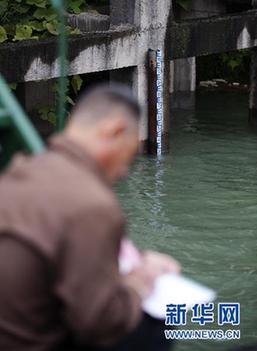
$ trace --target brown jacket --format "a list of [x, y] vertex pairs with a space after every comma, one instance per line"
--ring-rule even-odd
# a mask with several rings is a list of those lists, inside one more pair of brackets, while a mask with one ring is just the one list
[[140, 317], [140, 299], [134, 291], [124, 285], [118, 271], [118, 256], [121, 240], [124, 235], [124, 219], [118, 203], [107, 181], [95, 162], [78, 146], [68, 141], [62, 135], [53, 139], [47, 152], [33, 157], [18, 156], [0, 179], [0, 350], [27, 351], [43, 351], [56, 350], [61, 344], [65, 344], [70, 336], [81, 344], [105, 344], [112, 343], [135, 327]]

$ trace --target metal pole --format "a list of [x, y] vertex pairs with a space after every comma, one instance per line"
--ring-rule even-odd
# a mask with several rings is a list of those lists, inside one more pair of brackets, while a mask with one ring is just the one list
[[38, 153], [44, 151], [44, 144], [39, 135], [16, 100], [10, 90], [7, 84], [0, 74], [0, 104], [6, 111], [6, 115], [10, 117], [11, 124], [15, 127], [24, 144], [29, 152]]
[[156, 115], [157, 123], [156, 121], [157, 126], [156, 130], [157, 148], [157, 156], [161, 156], [162, 154], [162, 141], [163, 119], [163, 87], [162, 60], [162, 54], [161, 50], [157, 50], [156, 55], [156, 61], [157, 65], [156, 72]]
[[163, 124], [163, 71], [162, 54], [161, 50], [149, 50], [149, 72], [148, 77], [149, 85], [148, 83], [149, 90], [148, 94], [149, 100], [149, 104], [148, 108], [149, 114], [149, 153], [154, 154], [158, 156], [162, 156], [163, 142], [162, 136]]
[[58, 43], [59, 69], [58, 92], [58, 105], [57, 112], [56, 131], [60, 131], [64, 128], [66, 119], [66, 103], [67, 81], [66, 77], [67, 73], [67, 43], [65, 31], [66, 29], [66, 0], [51, 0], [53, 6], [58, 13], [59, 25], [59, 38]]

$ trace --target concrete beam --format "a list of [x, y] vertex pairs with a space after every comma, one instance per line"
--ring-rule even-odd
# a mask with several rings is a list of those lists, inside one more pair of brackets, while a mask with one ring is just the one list
[[69, 15], [68, 18], [68, 23], [71, 27], [75, 28], [79, 28], [82, 32], [88, 32], [105, 31], [109, 29], [110, 27], [110, 16], [106, 15], [96, 14], [84, 12], [78, 15]]
[[170, 36], [170, 44], [168, 48], [168, 54], [170, 59], [186, 58], [187, 57], [200, 56], [241, 49], [251, 48], [257, 46], [257, 10], [250, 10], [252, 11], [245, 12], [235, 15], [231, 15], [179, 22], [174, 22], [169, 26]]
[[[148, 48], [158, 48], [164, 33], [166, 32], [165, 25], [160, 26], [158, 17], [155, 23], [148, 28], [144, 27], [150, 22], [142, 23], [142, 30], [130, 25], [119, 27], [109, 31], [93, 33], [87, 33], [69, 38], [69, 75], [80, 74], [116, 69], [140, 65], [144, 62]], [[169, 25], [167, 39], [167, 55], [170, 60], [211, 54], [239, 49], [257, 47], [257, 11], [253, 10], [248, 12], [232, 16], [224, 16], [205, 19], [178, 22], [173, 22]], [[56, 47], [56, 37], [38, 41], [25, 41], [18, 43], [0, 44], [0, 70], [8, 82], [16, 82], [40, 80], [59, 77]]]
[[[136, 33], [134, 28], [123, 29], [93, 33], [85, 33], [81, 35], [71, 36], [69, 39], [69, 53], [68, 57], [69, 63], [69, 75], [81, 74], [128, 67], [137, 65], [137, 47], [134, 40]], [[57, 42], [56, 38], [50, 38], [38, 41], [34, 40], [27, 40], [17, 43], [0, 44], [0, 71], [8, 82], [18, 82], [35, 81], [59, 77], [57, 46]], [[130, 55], [126, 54], [130, 51]]]

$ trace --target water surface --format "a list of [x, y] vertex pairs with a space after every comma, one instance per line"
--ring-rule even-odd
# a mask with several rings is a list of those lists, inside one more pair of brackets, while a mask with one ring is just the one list
[[152, 248], [172, 255], [182, 263], [184, 272], [188, 276], [213, 288], [218, 292], [218, 302], [241, 302], [241, 332], [242, 338], [240, 342], [209, 342], [203, 341], [179, 342], [176, 351], [206, 351], [211, 350], [228, 351], [235, 345], [257, 343], [257, 192], [257, 133], [248, 126], [247, 117], [247, 94], [243, 92], [219, 92], [198, 92], [196, 112], [179, 111], [172, 117], [171, 130], [171, 153], [158, 161], [154, 157], [140, 156], [132, 168], [128, 181], [118, 185], [118, 192], [123, 206], [128, 216], [131, 236], [140, 248]]

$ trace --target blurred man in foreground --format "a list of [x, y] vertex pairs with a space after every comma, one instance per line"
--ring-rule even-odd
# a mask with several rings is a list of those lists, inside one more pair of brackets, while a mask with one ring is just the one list
[[152, 291], [154, 279], [161, 273], [179, 270], [178, 264], [173, 260], [163, 255], [151, 252], [141, 253], [139, 262], [129, 274], [120, 276], [118, 262], [121, 242], [125, 235], [125, 224], [123, 215], [111, 187], [115, 180], [127, 174], [128, 168], [138, 149], [138, 124], [140, 113], [140, 108], [128, 89], [123, 86], [98, 86], [82, 97], [71, 113], [71, 119], [65, 131], [51, 139], [47, 152], [36, 156], [17, 156], [0, 180], [0, 350], [26, 351], [75, 350], [77, 346], [84, 350], [88, 347], [109, 347], [116, 344], [143, 323], [141, 307], [142, 300]]

